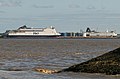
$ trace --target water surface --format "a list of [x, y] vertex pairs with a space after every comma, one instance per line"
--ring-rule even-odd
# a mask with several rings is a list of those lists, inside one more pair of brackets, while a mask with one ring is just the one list
[[[0, 79], [113, 79], [120, 78], [119, 76], [112, 76], [101, 74], [96, 74], [98, 73], [93, 74], [87, 73], [81, 73], [65, 72], [57, 74], [47, 74], [39, 73], [32, 70], [37, 67], [44, 68], [55, 70], [60, 70], [79, 63], [84, 62], [90, 59], [103, 54], [116, 48], [120, 47], [120, 39], [0, 39]], [[11, 68], [15, 68], [22, 69], [22, 71], [6, 71]]]

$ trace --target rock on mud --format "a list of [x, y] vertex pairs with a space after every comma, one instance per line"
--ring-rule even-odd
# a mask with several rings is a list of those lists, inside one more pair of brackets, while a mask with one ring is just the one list
[[120, 74], [120, 48], [118, 48], [114, 50], [109, 52], [97, 57], [90, 60], [86, 62], [80, 63], [82, 64], [77, 64], [70, 67], [62, 70], [62, 72], [70, 72], [68, 71], [77, 72], [94, 73], [104, 73], [108, 75], [113, 75]]
[[49, 74], [58, 73], [60, 71], [55, 70], [51, 70], [43, 68], [35, 68], [34, 70], [38, 72]]

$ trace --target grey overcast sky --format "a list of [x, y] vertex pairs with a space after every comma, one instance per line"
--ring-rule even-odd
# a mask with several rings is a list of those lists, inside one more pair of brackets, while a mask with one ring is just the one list
[[29, 27], [35, 27], [40, 28], [47, 27], [51, 26], [51, 25], [56, 27], [56, 29], [60, 32], [79, 32], [80, 30], [84, 30], [83, 31], [88, 27], [89, 27], [95, 30], [100, 31], [112, 30], [118, 32], [116, 33], [120, 33], [120, 0], [0, 0], [0, 32], [5, 32], [6, 30], [15, 29], [23, 25], [27, 25]]

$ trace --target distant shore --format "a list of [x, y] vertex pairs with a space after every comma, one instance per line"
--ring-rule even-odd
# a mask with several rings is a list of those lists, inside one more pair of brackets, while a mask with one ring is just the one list
[[[55, 39], [120, 39], [120, 35], [119, 33], [117, 37], [107, 37], [103, 36], [105, 37], [101, 36], [97, 36], [91, 37], [93, 36], [88, 37], [78, 36], [65, 36], [51, 37], [45, 37], [43, 38]], [[18, 37], [20, 36], [16, 37], [8, 37], [4, 36], [4, 33], [0, 33], [0, 38], [6, 38], [4, 39], [11, 38], [41, 38], [43, 37]]]
[[1, 39], [120, 39], [120, 37], [81, 37], [83, 36], [77, 37], [65, 37], [61, 36], [57, 37], [6, 37], [0, 36]]

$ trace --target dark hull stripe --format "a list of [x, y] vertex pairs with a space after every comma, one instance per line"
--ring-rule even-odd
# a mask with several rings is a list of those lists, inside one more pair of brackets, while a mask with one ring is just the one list
[[38, 36], [34, 35], [29, 36], [23, 35], [18, 35], [20, 36], [17, 35], [15, 36], [5, 36], [8, 38], [55, 38], [60, 36], [55, 35], [51, 36], [53, 35], [49, 36], [42, 36], [40, 35], [41, 36], [36, 35]]

